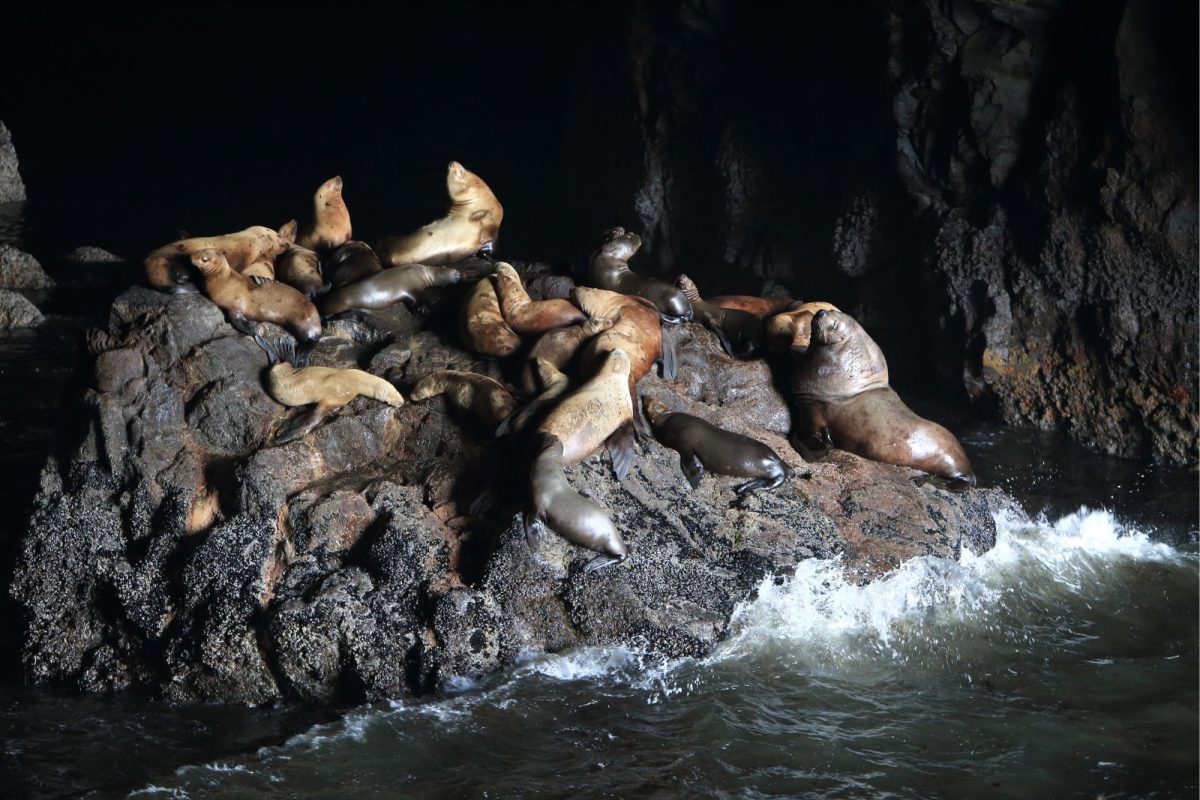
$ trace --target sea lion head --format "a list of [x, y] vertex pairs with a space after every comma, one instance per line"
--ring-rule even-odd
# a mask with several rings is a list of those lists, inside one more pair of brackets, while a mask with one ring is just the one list
[[644, 409], [647, 420], [653, 425], [657, 423], [665, 414], [669, 413], [669, 408], [661, 401], [651, 397], [647, 397], [644, 401]]
[[681, 290], [688, 301], [693, 303], [701, 300], [698, 292], [698, 288], [692, 280], [685, 274], [680, 274], [676, 280], [676, 286]]
[[512, 265], [506, 262], [498, 262], [495, 266], [495, 272], [513, 280], [520, 282], [520, 276], [512, 266]]
[[481, 179], [457, 161], [451, 161], [448, 166], [446, 182], [448, 194], [451, 200], [456, 203], [466, 202], [473, 199], [476, 191], [482, 183]]
[[887, 387], [888, 383], [888, 371], [885, 357], [877, 344], [854, 318], [842, 312], [820, 309], [812, 317], [810, 342], [807, 352], [801, 356], [793, 378], [793, 391], [802, 396], [828, 399], [852, 396], [871, 389]]
[[292, 219], [282, 225], [278, 230], [279, 237], [289, 244], [294, 244], [296, 240], [298, 231], [298, 220]]
[[823, 346], [833, 346], [846, 340], [856, 333], [855, 328], [860, 332], [865, 333], [855, 320], [848, 315], [841, 312], [835, 312], [825, 309], [820, 309], [812, 316], [810, 339], [812, 343]]
[[339, 176], [334, 176], [323, 183], [318, 189], [316, 193], [316, 200], [318, 204], [323, 207], [328, 208], [341, 198], [343, 187], [343, 179]]
[[195, 252], [191, 257], [191, 263], [206, 276], [215, 274], [229, 268], [228, 262], [223, 252], [213, 248], [207, 248]]
[[601, 235], [600, 240], [596, 248], [595, 255], [607, 256], [627, 261], [638, 252], [642, 244], [641, 236], [618, 226], [607, 230]]

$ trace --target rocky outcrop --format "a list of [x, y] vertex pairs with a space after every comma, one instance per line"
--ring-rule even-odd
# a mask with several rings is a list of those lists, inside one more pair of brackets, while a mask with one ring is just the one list
[[[135, 686], [171, 698], [224, 698], [256, 703], [288, 697], [329, 704], [402, 696], [486, 675], [529, 652], [627, 642], [671, 655], [707, 653], [725, 635], [734, 606], [751, 595], [766, 575], [785, 575], [802, 558], [841, 556], [847, 573], [865, 582], [911, 557], [986, 550], [994, 542], [993, 510], [1008, 499], [996, 490], [949, 494], [906, 471], [843, 454], [806, 466], [785, 442], [789, 414], [767, 363], [728, 360], [707, 331], [689, 324], [668, 330], [680, 352], [680, 379], [645, 378], [641, 389], [673, 406], [761, 437], [803, 474], [774, 492], [736, 499], [733, 480], [709, 475], [691, 492], [673, 452], [646, 441], [627, 480], [617, 484], [603, 455], [566, 470], [572, 486], [612, 512], [633, 553], [626, 563], [588, 574], [581, 569], [593, 555], [550, 534], [527, 541], [520, 520], [528, 467], [520, 441], [498, 440], [436, 398], [395, 408], [361, 397], [303, 439], [272, 448], [269, 436], [291, 414], [263, 391], [266, 357], [250, 339], [233, 332], [214, 305], [200, 295], [162, 295], [137, 287], [115, 300], [107, 327], [88, 334], [95, 365], [78, 439], [46, 464], [10, 591], [24, 614], [23, 661], [31, 681], [99, 692]], [[402, 307], [329, 326], [313, 361], [366, 368], [408, 390], [425, 375], [448, 366], [513, 379], [517, 365], [478, 358], [455, 345], [455, 310], [465, 288], [460, 285], [419, 320]], [[526, 270], [527, 281], [545, 295], [559, 294], [570, 283]]]
[[54, 286], [54, 282], [46, 273], [36, 258], [9, 244], [0, 244], [0, 287], [19, 289], [46, 289]]
[[44, 320], [44, 316], [31, 301], [18, 292], [6, 289], [0, 289], [0, 329], [7, 329], [33, 327], [41, 324]]
[[17, 155], [12, 140], [11, 134], [5, 125], [0, 120], [0, 203], [26, 201], [25, 187], [19, 173]]

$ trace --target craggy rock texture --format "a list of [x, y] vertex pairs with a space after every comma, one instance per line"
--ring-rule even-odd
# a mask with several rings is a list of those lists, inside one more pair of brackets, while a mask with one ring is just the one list
[[15, 291], [0, 288], [0, 328], [7, 329], [38, 326], [44, 321], [44, 317], [34, 304], [21, 294]]
[[5, 125], [0, 120], [0, 203], [26, 201], [26, 193], [24, 184], [19, 173], [17, 155], [12, 142], [11, 134]]
[[45, 289], [53, 286], [54, 282], [45, 272], [36, 258], [9, 244], [0, 244], [0, 287], [23, 289]]
[[[863, 582], [911, 557], [985, 550], [994, 543], [993, 510], [1010, 501], [995, 490], [954, 495], [917, 480], [918, 474], [841, 454], [808, 466], [786, 444], [787, 408], [765, 363], [732, 361], [699, 325], [676, 326], [667, 332], [680, 350], [680, 379], [645, 378], [641, 389], [667, 403], [764, 439], [802, 474], [777, 491], [736, 500], [733, 479], [711, 476], [690, 492], [674, 452], [648, 441], [623, 485], [615, 482], [606, 456], [597, 454], [567, 471], [572, 486], [612, 511], [633, 552], [628, 562], [587, 575], [581, 569], [594, 555], [549, 534], [527, 543], [520, 521], [528, 463], [519, 442], [497, 441], [472, 418], [453, 412], [440, 397], [395, 408], [360, 397], [308, 436], [280, 447], [266, 446], [273, 429], [295, 411], [275, 404], [262, 389], [266, 354], [226, 324], [219, 310], [201, 295], [165, 295], [135, 287], [115, 300], [107, 327], [88, 333], [94, 369], [78, 443], [47, 462], [10, 591], [25, 615], [23, 662], [33, 682], [100, 692], [135, 686], [174, 699], [221, 698], [260, 704], [282, 698], [343, 704], [418, 693], [486, 675], [525, 654], [590, 644], [637, 643], [666, 654], [703, 654], [725, 635], [732, 610], [769, 574], [785, 575], [799, 559], [842, 554], [847, 572]], [[332, 323], [314, 354], [314, 363], [360, 366], [395, 382], [404, 393], [435, 369], [469, 369], [511, 381], [520, 365], [478, 358], [455, 344], [456, 311], [466, 287], [451, 287], [423, 318], [397, 306], [359, 321]], [[525, 272], [549, 294], [563, 282]]]

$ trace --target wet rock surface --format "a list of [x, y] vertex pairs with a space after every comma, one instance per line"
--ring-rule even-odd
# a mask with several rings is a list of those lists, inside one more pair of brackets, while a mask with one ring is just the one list
[[24, 184], [19, 173], [19, 165], [11, 134], [7, 127], [0, 120], [0, 203], [26, 201], [26, 193]]
[[6, 289], [0, 289], [0, 328], [6, 329], [32, 327], [41, 324], [44, 320], [44, 316], [31, 301], [18, 292]]
[[[638, 445], [635, 465], [623, 484], [614, 480], [606, 455], [596, 454], [566, 473], [573, 487], [610, 511], [632, 550], [628, 562], [589, 574], [582, 567], [595, 555], [548, 533], [527, 542], [521, 521], [528, 466], [519, 440], [499, 440], [437, 398], [396, 408], [360, 397], [303, 439], [272, 448], [269, 437], [292, 413], [264, 393], [265, 354], [250, 339], [236, 333], [207, 298], [131, 288], [115, 300], [106, 326], [87, 335], [93, 371], [77, 438], [46, 463], [10, 591], [24, 617], [23, 664], [32, 682], [100, 692], [134, 687], [174, 699], [220, 698], [259, 703], [283, 699], [343, 704], [418, 693], [486, 675], [525, 654], [592, 644], [630, 643], [670, 655], [707, 653], [725, 635], [732, 610], [769, 575], [785, 575], [801, 558], [842, 556], [847, 573], [864, 582], [916, 555], [955, 556], [965, 547], [982, 552], [994, 543], [993, 510], [1010, 501], [1000, 491], [945, 492], [913, 472], [840, 454], [806, 465], [786, 442], [787, 407], [767, 363], [727, 359], [708, 332], [693, 324], [667, 329], [681, 356], [678, 380], [647, 376], [640, 389], [672, 406], [764, 440], [802, 475], [774, 492], [736, 498], [737, 479], [709, 475], [691, 492], [673, 452], [650, 440]], [[362, 321], [332, 323], [314, 354], [314, 362], [364, 368], [389, 378], [405, 393], [434, 369], [468, 369], [513, 381], [520, 359], [499, 363], [461, 350], [454, 331], [461, 286], [413, 313], [398, 306]], [[546, 293], [560, 293], [562, 282], [546, 277]]]
[[9, 244], [0, 244], [0, 287], [24, 289], [46, 289], [53, 286], [54, 282], [46, 273], [36, 258]]

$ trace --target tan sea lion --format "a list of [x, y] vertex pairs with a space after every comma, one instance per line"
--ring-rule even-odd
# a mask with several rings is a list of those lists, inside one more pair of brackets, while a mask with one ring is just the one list
[[790, 297], [767, 297], [740, 295], [721, 295], [705, 298], [705, 302], [718, 307], [742, 311], [752, 314], [762, 319], [766, 319], [780, 313], [797, 304], [797, 301]]
[[805, 353], [797, 358], [790, 385], [797, 413], [793, 423], [792, 441], [806, 458], [819, 458], [835, 447], [871, 460], [914, 468], [945, 478], [950, 489], [958, 491], [975, 485], [976, 480], [970, 463], [959, 441], [945, 427], [915, 415], [889, 386], [887, 364], [882, 351], [855, 319], [839, 311], [820, 310], [813, 316], [811, 341]]
[[706, 469], [717, 474], [753, 479], [734, 487], [735, 493], [740, 496], [757, 489], [774, 489], [795, 473], [770, 447], [752, 438], [723, 429], [695, 416], [679, 412], [670, 412], [665, 404], [649, 397], [645, 402], [645, 411], [657, 441], [679, 452], [681, 469], [693, 489], [697, 488]]
[[505, 357], [517, 351], [521, 345], [521, 340], [504, 319], [494, 285], [489, 277], [484, 277], [471, 289], [464, 303], [460, 321], [460, 332], [464, 341], [474, 352], [495, 357]]
[[481, 178], [455, 161], [449, 164], [446, 183], [451, 204], [446, 216], [408, 235], [384, 238], [376, 248], [384, 263], [389, 266], [397, 266], [410, 263], [445, 264], [463, 260], [481, 251], [490, 252], [497, 237], [503, 215], [503, 208], [490, 189]]
[[523, 430], [531, 419], [568, 390], [570, 383], [568, 376], [545, 358], [538, 358], [534, 361], [538, 380], [542, 388], [541, 392], [523, 408], [516, 412], [497, 427], [497, 435], [501, 436], [510, 432]]
[[840, 311], [837, 307], [827, 302], [816, 301], [803, 303], [785, 312], [775, 315], [766, 321], [766, 338], [770, 352], [784, 352], [790, 350], [796, 354], [802, 354], [809, 345], [811, 322], [814, 314], [821, 310], [832, 311]]
[[326, 271], [330, 277], [330, 284], [335, 289], [355, 283], [382, 271], [384, 266], [373, 250], [362, 241], [348, 241], [332, 252], [327, 258]]
[[624, 434], [632, 430], [634, 411], [632, 397], [628, 389], [631, 363], [625, 351], [618, 348], [607, 353], [603, 363], [593, 376], [555, 406], [538, 427], [537, 431], [556, 437], [563, 445], [562, 466], [569, 466], [580, 462], [607, 441], [614, 471], [620, 481], [625, 478], [633, 457], [632, 440]]
[[509, 390], [493, 378], [476, 373], [454, 370], [440, 370], [424, 377], [411, 392], [410, 399], [416, 402], [434, 396], [444, 394], [448, 403], [461, 411], [473, 414], [490, 430], [494, 430], [513, 413], [518, 403]]
[[288, 243], [274, 230], [261, 226], [253, 226], [244, 230], [229, 234], [208, 237], [184, 238], [155, 249], [143, 260], [148, 282], [152, 287], [169, 292], [196, 292], [190, 260], [195, 253], [208, 249], [222, 250], [231, 268], [240, 273], [248, 267], [263, 261], [270, 262], [288, 247]]
[[305, 344], [312, 345], [320, 338], [322, 330], [320, 317], [315, 306], [297, 290], [285, 284], [273, 281], [259, 283], [232, 270], [222, 250], [204, 249], [192, 255], [192, 263], [202, 273], [205, 295], [225, 312], [231, 325], [245, 335], [256, 335], [250, 320], [271, 322], [283, 326]]
[[256, 335], [255, 340], [266, 352], [271, 365], [267, 378], [268, 395], [284, 406], [295, 407], [313, 405], [311, 409], [296, 416], [275, 435], [272, 444], [282, 444], [303, 436], [332, 414], [359, 395], [370, 397], [395, 407], [403, 406], [404, 398], [394, 386], [384, 379], [361, 370], [312, 366], [295, 368], [296, 354], [292, 343], [287, 340], [267, 341]]
[[612, 326], [615, 320], [604, 318], [589, 318], [580, 324], [564, 327], [547, 332], [540, 337], [531, 349], [522, 370], [520, 388], [528, 395], [534, 394], [545, 387], [537, 378], [539, 370], [537, 363], [540, 358], [559, 371], [566, 371], [583, 344], [591, 338]]
[[295, 219], [291, 219], [280, 227], [277, 232], [282, 239], [289, 244], [295, 244], [298, 234], [298, 221]]
[[686, 275], [680, 275], [676, 283], [691, 303], [694, 313], [694, 319], [713, 332], [727, 354], [735, 358], [746, 358], [751, 356], [762, 346], [764, 322], [754, 314], [734, 308], [729, 308], [716, 305], [702, 299], [696, 286]]
[[533, 301], [526, 292], [515, 269], [508, 263], [498, 262], [493, 276], [502, 313], [509, 326], [519, 335], [535, 335], [554, 329], [583, 322], [587, 318], [580, 309], [568, 300], [556, 299]]
[[412, 306], [418, 294], [430, 288], [458, 283], [463, 277], [457, 270], [447, 267], [413, 264], [405, 266], [386, 269], [357, 282], [332, 291], [322, 300], [321, 309], [326, 317], [358, 309], [380, 309], [401, 301]]
[[604, 233], [589, 260], [588, 276], [591, 286], [623, 294], [639, 296], [649, 301], [658, 309], [664, 320], [675, 323], [692, 319], [693, 312], [689, 301], [680, 289], [662, 281], [636, 274], [630, 270], [627, 261], [637, 253], [642, 243], [639, 236], [620, 227], [615, 227]]
[[296, 245], [292, 245], [276, 259], [276, 268], [275, 272], [277, 279], [297, 289], [311, 299], [321, 292], [325, 287], [319, 256], [315, 251]]
[[313, 209], [313, 220], [300, 231], [295, 241], [299, 246], [322, 253], [328, 253], [350, 240], [352, 233], [350, 216], [343, 197], [343, 179], [339, 176], [335, 176], [321, 184], [314, 194]]

